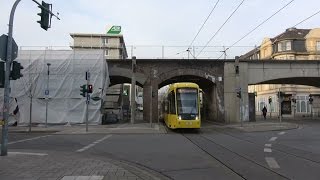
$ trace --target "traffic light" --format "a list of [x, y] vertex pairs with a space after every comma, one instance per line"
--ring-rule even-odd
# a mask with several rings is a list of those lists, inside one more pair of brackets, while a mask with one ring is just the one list
[[52, 17], [49, 11], [53, 10], [52, 9], [52, 4], [44, 3], [46, 2], [42, 1], [42, 6], [38, 6], [41, 10], [41, 12], [37, 14], [41, 17], [41, 20], [37, 21], [44, 30], [46, 30], [51, 27], [51, 17]]
[[309, 103], [312, 104], [313, 103], [313, 99], [311, 94], [309, 94]]
[[236, 65], [235, 68], [235, 73], [238, 74], [239, 74], [239, 65]]
[[21, 64], [16, 61], [13, 61], [12, 64], [12, 70], [10, 74], [10, 79], [12, 80], [16, 80], [22, 77], [24, 76], [21, 74], [21, 69], [24, 69], [22, 65], [21, 67]]
[[126, 96], [128, 95], [128, 90], [126, 89], [124, 90], [123, 91], [123, 95]]
[[269, 97], [268, 100], [269, 104], [273, 103], [272, 102], [272, 97]]
[[237, 89], [237, 97], [240, 98], [241, 98], [241, 88]]
[[277, 93], [278, 98], [284, 97], [285, 95], [285, 93], [280, 91], [279, 90], [278, 95]]
[[80, 85], [80, 93], [81, 91], [80, 95], [84, 97], [86, 97], [87, 89], [86, 85], [82, 85], [81, 87]]
[[88, 85], [88, 93], [92, 93], [93, 91], [93, 85]]
[[5, 62], [1, 61], [0, 64], [0, 88], [4, 88], [5, 78]]

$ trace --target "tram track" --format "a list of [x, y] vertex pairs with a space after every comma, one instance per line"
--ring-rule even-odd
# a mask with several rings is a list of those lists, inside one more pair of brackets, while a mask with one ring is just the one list
[[[313, 160], [308, 158], [303, 157], [289, 152], [279, 149], [274, 146], [271, 148], [275, 151], [277, 151], [285, 154], [288, 155], [294, 156], [294, 157], [308, 161], [318, 164], [320, 164], [320, 162], [318, 161]], [[231, 137], [238, 140], [250, 143], [256, 145], [258, 145], [258, 144], [252, 141], [245, 139], [240, 138], [233, 135], [229, 133], [227, 133], [217, 129], [216, 129], [213, 131], [220, 132], [218, 133], [223, 134]], [[281, 144], [279, 145], [284, 146], [288, 148], [297, 150], [302, 151], [308, 153], [313, 153], [311, 152], [302, 150], [297, 148], [291, 147]], [[264, 148], [264, 145], [259, 145], [260, 146], [263, 148]]]
[[[200, 133], [196, 135], [200, 137], [204, 140], [209, 143], [213, 143], [214, 145], [218, 146], [227, 151], [243, 159], [252, 163], [265, 170], [275, 174], [283, 178], [284, 179], [291, 179], [287, 177], [265, 166], [249, 158], [234, 151], [229, 148], [222, 145], [223, 144], [218, 143], [213, 140], [206, 137], [202, 135], [201, 131]], [[237, 170], [226, 163], [220, 158], [216, 157], [206, 149], [201, 146], [200, 143], [198, 143], [186, 134], [182, 133], [182, 137], [183, 136], [205, 153], [222, 164], [227, 168], [229, 169], [243, 179], [248, 179], [243, 174], [237, 171]]]

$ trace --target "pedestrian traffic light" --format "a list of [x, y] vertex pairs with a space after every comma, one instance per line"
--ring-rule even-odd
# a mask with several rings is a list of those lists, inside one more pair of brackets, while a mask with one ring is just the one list
[[0, 88], [4, 88], [5, 78], [5, 62], [1, 61], [0, 62]]
[[21, 74], [21, 69], [24, 69], [22, 65], [21, 67], [21, 64], [16, 61], [13, 61], [12, 64], [12, 70], [10, 74], [10, 79], [12, 80], [16, 80], [22, 77], [24, 76]]
[[42, 1], [42, 6], [39, 5], [38, 7], [41, 9], [41, 12], [37, 14], [42, 18], [38, 21], [37, 21], [44, 30], [46, 30], [51, 27], [51, 17], [52, 17], [50, 12], [52, 9], [52, 4], [44, 3], [46, 2]]
[[241, 98], [241, 88], [237, 89], [237, 97], [240, 98]]
[[309, 94], [309, 103], [312, 104], [313, 103], [313, 99], [311, 94]]
[[80, 95], [84, 97], [86, 97], [87, 90], [86, 85], [82, 85], [81, 87], [80, 85], [80, 93], [81, 91]]
[[93, 91], [93, 85], [88, 85], [88, 93], [92, 93]]
[[124, 90], [123, 91], [123, 95], [126, 96], [128, 95], [128, 90], [126, 89]]
[[268, 101], [270, 105], [272, 102], [272, 97], [269, 97]]

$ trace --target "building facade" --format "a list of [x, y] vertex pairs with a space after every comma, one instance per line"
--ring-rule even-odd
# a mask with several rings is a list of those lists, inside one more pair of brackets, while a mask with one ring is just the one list
[[[255, 93], [256, 97], [256, 115], [262, 115], [262, 109], [265, 105], [268, 110], [268, 115], [278, 117], [279, 115], [280, 107], [282, 110], [282, 115], [291, 117], [300, 116], [320, 117], [320, 103], [319, 101], [320, 89], [315, 87], [298, 85], [278, 84], [264, 84], [262, 85], [251, 85], [248, 89], [249, 93]], [[290, 28], [273, 38], [264, 38], [260, 46], [241, 56], [240, 55], [240, 60], [271, 60], [269, 59], [278, 60], [320, 60], [320, 28], [310, 29], [304, 29]], [[281, 99], [279, 104], [279, 92], [283, 92]]]
[[[124, 40], [123, 35], [119, 34], [97, 34], [75, 33], [71, 33], [70, 35], [73, 39], [73, 43], [69, 46], [73, 49], [103, 49], [104, 53], [105, 59], [115, 59], [124, 60], [128, 57]], [[129, 101], [128, 100], [129, 98], [122, 93], [126, 85], [120, 84], [108, 88], [104, 95], [106, 95], [102, 102], [101, 109], [101, 113], [103, 114], [102, 123], [113, 123], [117, 122], [123, 118], [123, 108], [128, 106]]]
[[104, 34], [95, 34], [75, 33], [71, 33], [70, 35], [73, 39], [73, 43], [71, 44], [71, 48], [74, 49], [104, 49], [105, 51], [105, 55], [106, 59], [125, 59], [128, 57], [124, 40], [123, 35], [119, 34], [114, 35]]

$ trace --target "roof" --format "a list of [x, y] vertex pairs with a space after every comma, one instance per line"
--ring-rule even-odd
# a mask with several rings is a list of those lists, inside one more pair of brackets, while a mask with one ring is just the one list
[[[292, 28], [290, 28], [286, 29], [286, 31], [280, 34], [275, 37], [271, 38], [270, 39], [272, 43], [275, 43], [279, 41], [293, 39], [299, 39], [304, 40], [306, 36], [310, 31], [312, 29], [298, 29], [294, 27]], [[243, 55], [240, 56], [240, 59], [246, 59], [251, 56], [260, 51], [260, 47], [262, 47], [260, 46], [256, 48], [255, 48], [252, 50]]]
[[259, 53], [260, 49], [260, 46], [257, 47], [250, 51], [245, 54], [241, 55], [239, 58], [240, 59], [243, 60], [241, 59], [246, 59], [253, 55], [257, 53]]
[[312, 29], [301, 29], [293, 28], [289, 28], [287, 29], [286, 30], [286, 31], [271, 39], [272, 42], [275, 42], [288, 39], [305, 39], [305, 37], [309, 32]]

